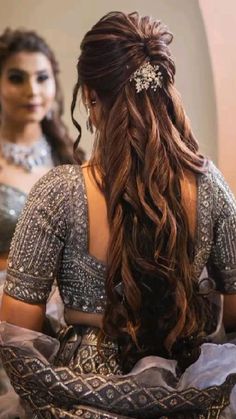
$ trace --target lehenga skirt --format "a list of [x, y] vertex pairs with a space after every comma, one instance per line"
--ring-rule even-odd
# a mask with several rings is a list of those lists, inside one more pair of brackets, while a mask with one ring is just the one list
[[1, 339], [0, 351], [4, 366], [15, 389], [21, 398], [29, 418], [37, 419], [64, 418], [110, 419], [115, 418], [176, 418], [209, 418], [236, 418], [236, 346], [232, 343], [218, 344], [206, 343], [201, 346], [201, 352], [197, 361], [186, 369], [182, 375], [178, 374], [176, 361], [154, 356], [145, 357], [138, 362], [129, 374], [123, 375], [119, 367], [118, 349], [116, 343], [107, 338], [97, 350], [98, 329], [89, 327], [79, 327], [69, 326], [59, 334], [59, 339], [55, 339], [40, 333], [30, 331], [2, 322], [0, 326]]
[[[22, 401], [14, 390], [2, 364], [0, 359], [0, 419], [26, 419], [26, 415], [25, 410], [22, 405]], [[50, 330], [57, 333], [60, 328], [65, 325], [63, 313], [63, 306], [57, 287], [54, 286], [50, 295], [49, 300], [47, 306], [47, 313], [48, 324], [50, 324]], [[2, 298], [4, 283], [6, 276], [6, 271], [0, 270], [0, 306]], [[28, 418], [31, 419], [31, 415], [29, 413]]]
[[[17, 418], [24, 419], [24, 409], [22, 408], [20, 399], [16, 392], [15, 392], [5, 371], [0, 360], [0, 419], [13, 419]], [[6, 277], [6, 270], [0, 270], [0, 307], [2, 298], [4, 282]]]

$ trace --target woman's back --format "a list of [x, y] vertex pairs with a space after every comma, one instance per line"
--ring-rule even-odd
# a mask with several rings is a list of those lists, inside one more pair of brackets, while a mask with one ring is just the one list
[[[93, 177], [89, 165], [85, 164], [82, 166], [83, 170], [83, 174], [85, 181], [88, 204], [88, 231], [89, 253], [105, 264], [107, 260], [107, 254], [109, 243], [109, 226], [107, 216], [106, 202], [105, 198]], [[180, 182], [181, 184], [181, 194], [184, 207], [188, 217], [190, 232], [194, 240], [195, 237], [196, 220], [197, 208], [197, 182], [196, 175], [187, 170]], [[101, 178], [97, 180], [101, 182]]]
[[[228, 403], [224, 398], [225, 378], [232, 369], [231, 365], [225, 370], [228, 347], [223, 348], [225, 362], [216, 378], [211, 372], [211, 361], [218, 352], [214, 345], [201, 345], [217, 325], [216, 306], [206, 295], [212, 288], [224, 293], [236, 293], [235, 276], [236, 256], [235, 245], [236, 203], [224, 180], [213, 164], [201, 155], [174, 83], [175, 66], [169, 47], [173, 36], [162, 23], [147, 16], [141, 17], [136, 13], [113, 12], [103, 17], [84, 37], [77, 66], [78, 77], [72, 100], [72, 118], [79, 90], [88, 115], [87, 128], [96, 128], [96, 138], [88, 169], [77, 166], [65, 166], [53, 170], [33, 188], [16, 231], [11, 250], [1, 318], [20, 326], [41, 331], [45, 307], [54, 277], [57, 279], [69, 323], [75, 323], [60, 334], [60, 350], [53, 365], [42, 363], [34, 362], [35, 354], [29, 355], [27, 366], [34, 365], [32, 373], [20, 379], [27, 386], [34, 381], [48, 389], [41, 402], [38, 397], [33, 400], [35, 411], [53, 412], [59, 405], [58, 414], [69, 410], [75, 418], [80, 403], [103, 409], [137, 418], [174, 414], [184, 410], [213, 412], [212, 401], [222, 404], [217, 413]], [[11, 349], [8, 337], [19, 330], [5, 325], [3, 334], [6, 338], [2, 352], [14, 379], [13, 359], [16, 352], [22, 356], [22, 347]], [[196, 377], [195, 370], [207, 361], [207, 375], [212, 385], [223, 379], [217, 395], [204, 376]], [[179, 379], [179, 372], [192, 364], [192, 375], [186, 383], [189, 371]], [[213, 279], [202, 280], [201, 273], [206, 266]], [[32, 340], [44, 341], [45, 337], [32, 332]], [[82, 322], [101, 326], [101, 330], [81, 325]], [[36, 368], [43, 382], [33, 379]], [[81, 128], [73, 118], [79, 133], [77, 143], [80, 139]], [[31, 387], [26, 398], [31, 405]], [[132, 374], [118, 376], [132, 370]], [[181, 402], [177, 397], [180, 390]], [[194, 395], [191, 387], [194, 381]]]
[[[88, 168], [85, 164], [83, 168], [72, 166], [64, 166], [54, 169], [39, 182], [31, 193], [29, 203], [22, 216], [23, 222], [33, 223], [23, 231], [18, 227], [14, 239], [14, 253], [10, 254], [9, 263], [10, 277], [5, 287], [7, 292], [12, 293], [12, 286], [16, 271], [29, 287], [29, 279], [34, 273], [41, 260], [44, 260], [43, 273], [45, 283], [44, 290], [37, 291], [37, 280], [42, 274], [38, 273], [35, 278], [36, 284], [31, 283], [30, 288], [26, 291], [31, 299], [38, 293], [44, 299], [50, 288], [50, 284], [56, 274], [66, 308], [66, 316], [68, 323], [81, 323], [101, 326], [101, 322], [105, 301], [105, 277], [107, 258], [107, 253], [109, 249], [109, 228], [107, 218], [106, 200], [93, 178]], [[208, 261], [219, 208], [217, 188], [221, 188], [217, 176], [216, 168], [210, 163], [209, 173], [199, 175], [196, 182], [194, 176], [187, 177], [181, 182], [182, 200], [189, 218], [190, 230], [194, 243], [193, 275], [199, 277], [203, 268]], [[64, 242], [64, 250], [61, 257], [60, 265], [57, 264], [58, 257], [55, 256], [59, 245], [58, 238]], [[24, 237], [27, 247], [24, 252], [22, 245], [17, 246], [19, 233]], [[48, 227], [44, 232], [42, 222], [47, 213]], [[233, 210], [233, 202], [229, 201], [228, 206]], [[38, 211], [31, 212], [36, 205]], [[50, 238], [47, 235], [48, 228], [51, 233]], [[33, 242], [29, 247], [29, 240]], [[14, 290], [16, 297], [18, 291]]]
[[[89, 254], [106, 265], [107, 259], [107, 253], [109, 250], [109, 226], [107, 216], [106, 200], [92, 174], [88, 163], [82, 166], [87, 198], [88, 214], [88, 226], [87, 230], [88, 238], [88, 250]], [[195, 238], [197, 198], [197, 191], [196, 176], [188, 172], [181, 181], [181, 191], [183, 204], [188, 215], [189, 226], [192, 237]], [[65, 313], [67, 322], [87, 324], [92, 326], [96, 325], [101, 327], [101, 315], [87, 315], [77, 312], [72, 311], [68, 309]], [[98, 182], [102, 180], [97, 178]]]
[[87, 166], [85, 163], [82, 167], [83, 169], [83, 174], [86, 187], [87, 200], [88, 204], [88, 233], [89, 253], [96, 258], [106, 264], [107, 258], [107, 252], [109, 244], [109, 227], [107, 218], [107, 214], [106, 203], [105, 198], [94, 179], [88, 164]]
[[[102, 318], [106, 301], [105, 288], [106, 254], [109, 250], [109, 230], [107, 223], [105, 199], [85, 168], [77, 166], [62, 166], [52, 170], [34, 187], [24, 210], [13, 241], [9, 262], [8, 277], [5, 286], [5, 292], [16, 299], [29, 303], [45, 302], [54, 276], [52, 272], [56, 275], [62, 298], [66, 308], [67, 325], [74, 324], [75, 329], [68, 327], [61, 343], [62, 347], [57, 356], [57, 365], [61, 372], [65, 365], [77, 373], [73, 375], [72, 386], [74, 381], [88, 385], [82, 381], [87, 380], [86, 373], [98, 374], [102, 384], [96, 389], [101, 405], [107, 405], [103, 395], [104, 389], [108, 390], [110, 385], [118, 380], [122, 370], [117, 357], [117, 343], [106, 338], [98, 351], [97, 344], [99, 334], [96, 327], [102, 327]], [[182, 190], [188, 211], [192, 208], [191, 203], [195, 199], [196, 226], [191, 227], [194, 243], [193, 275], [199, 277], [204, 266], [219, 273], [213, 287], [224, 292], [235, 292], [234, 271], [227, 270], [226, 275], [223, 267], [225, 263], [225, 254], [232, 265], [236, 262], [234, 253], [227, 248], [227, 241], [233, 239], [234, 232], [231, 228], [231, 220], [235, 220], [235, 203], [222, 177], [213, 164], [209, 163], [208, 170], [197, 177], [197, 182], [190, 178], [183, 182]], [[135, 379], [136, 373], [142, 379], [142, 361], [131, 376], [121, 377], [121, 382], [128, 386], [132, 382], [132, 403], [135, 393], [142, 394]], [[146, 366], [155, 376], [157, 364], [163, 363], [163, 371], [171, 367], [175, 376], [173, 360], [169, 362], [165, 359], [157, 358], [158, 362], [146, 357]], [[194, 340], [180, 344], [179, 350], [181, 354], [179, 361], [189, 362], [189, 350], [197, 348]], [[210, 362], [207, 346], [202, 353], [205, 364]], [[191, 409], [196, 403], [187, 401], [180, 405]], [[164, 407], [166, 394], [164, 389], [160, 396]], [[100, 234], [106, 242], [106, 246], [100, 247]], [[169, 399], [174, 401], [176, 389], [174, 387]], [[119, 404], [121, 411], [126, 412], [128, 407]], [[155, 385], [145, 381], [145, 388]], [[15, 323], [14, 312], [11, 312], [11, 320]], [[154, 352], [149, 354], [163, 356], [163, 353]], [[198, 290], [207, 294], [210, 289]], [[137, 407], [132, 404], [131, 410], [137, 411]], [[120, 403], [119, 398], [114, 397], [114, 402]], [[153, 400], [152, 406], [159, 409]], [[211, 301], [204, 297], [207, 305]], [[187, 186], [192, 181], [193, 188]], [[167, 380], [169, 388], [173, 384]], [[49, 370], [50, 381], [53, 376]], [[220, 226], [224, 226], [223, 235]], [[17, 311], [17, 323], [20, 318]], [[64, 251], [59, 252], [60, 246]], [[112, 378], [105, 378], [107, 374]]]

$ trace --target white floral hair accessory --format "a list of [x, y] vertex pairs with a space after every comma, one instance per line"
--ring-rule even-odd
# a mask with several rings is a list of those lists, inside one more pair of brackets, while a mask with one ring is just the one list
[[136, 92], [138, 93], [145, 89], [146, 91], [149, 87], [155, 91], [156, 91], [158, 87], [162, 88], [162, 81], [163, 77], [159, 67], [159, 65], [153, 65], [148, 61], [147, 61], [139, 67], [132, 75], [129, 80], [130, 80], [130, 82], [134, 80], [136, 84], [135, 89], [136, 87]]

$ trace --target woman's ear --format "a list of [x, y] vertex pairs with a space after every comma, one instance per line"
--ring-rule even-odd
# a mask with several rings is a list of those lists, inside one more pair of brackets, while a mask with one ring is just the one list
[[88, 91], [87, 86], [83, 85], [82, 88], [82, 100], [84, 105], [87, 103], [88, 99], [87, 100], [88, 95]]
[[82, 88], [82, 98], [84, 105], [90, 106], [94, 106], [97, 102], [97, 95], [95, 91], [90, 89], [85, 85]]
[[85, 107], [90, 120], [93, 126], [94, 126], [97, 130], [99, 126], [99, 122], [101, 118], [101, 103], [95, 91], [96, 90], [89, 89], [85, 84], [82, 88], [82, 97], [83, 103]]

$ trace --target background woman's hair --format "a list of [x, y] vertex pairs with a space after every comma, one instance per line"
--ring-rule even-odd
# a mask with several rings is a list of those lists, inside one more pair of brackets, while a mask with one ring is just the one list
[[[138, 13], [125, 14], [120, 12], [112, 12], [103, 17], [85, 36], [81, 45], [81, 53], [77, 64], [78, 78], [72, 102], [72, 118], [79, 89], [84, 85], [95, 91], [102, 104], [102, 112], [91, 162], [100, 173], [102, 181], [101, 187], [106, 197], [110, 230], [106, 284], [107, 302], [105, 312], [103, 329], [105, 333], [118, 339], [124, 371], [128, 371], [141, 356], [153, 354], [178, 357], [179, 343], [195, 337], [194, 344], [205, 333], [207, 304], [198, 293], [197, 280], [193, 273], [193, 240], [191, 236], [186, 211], [182, 202], [180, 182], [189, 171], [197, 176], [205, 170], [207, 162], [198, 152], [198, 144], [194, 137], [174, 83], [175, 67], [169, 48], [173, 36], [163, 24], [148, 17], [140, 17]], [[134, 82], [130, 81], [131, 75], [148, 59], [152, 65], [159, 65], [164, 84], [155, 91], [150, 88], [137, 93]]]
[[12, 30], [8, 28], [0, 35], [0, 75], [5, 62], [13, 54], [24, 51], [29, 52], [38, 52], [43, 54], [47, 57], [51, 64], [56, 85], [56, 89], [55, 106], [52, 110], [50, 118], [45, 117], [41, 123], [43, 132], [52, 147], [53, 157], [55, 164], [65, 163], [69, 163], [73, 161], [72, 141], [69, 137], [68, 131], [62, 119], [63, 109], [63, 99], [62, 92], [58, 77], [59, 69], [55, 56], [53, 52], [43, 38], [33, 31], [20, 29], [18, 30]]

